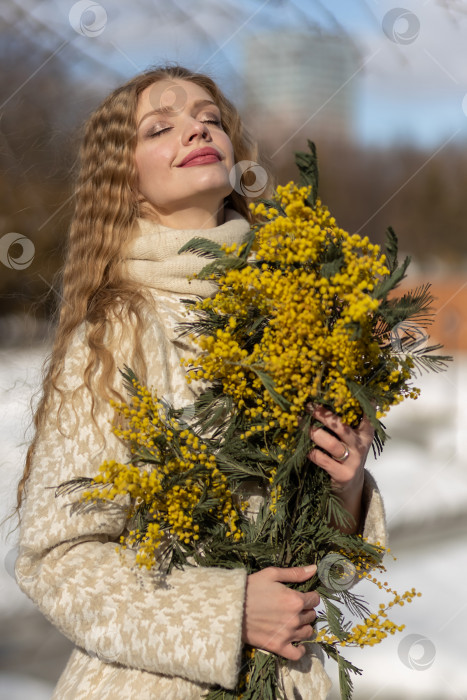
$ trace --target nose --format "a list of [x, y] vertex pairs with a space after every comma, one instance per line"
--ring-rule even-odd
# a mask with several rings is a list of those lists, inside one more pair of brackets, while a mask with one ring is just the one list
[[194, 119], [190, 119], [188, 124], [185, 127], [183, 135], [183, 139], [184, 143], [188, 144], [199, 139], [210, 141], [211, 137], [209, 129], [207, 124], [201, 121]]

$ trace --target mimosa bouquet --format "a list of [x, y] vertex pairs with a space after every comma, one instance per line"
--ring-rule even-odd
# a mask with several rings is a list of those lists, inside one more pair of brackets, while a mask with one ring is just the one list
[[[190, 320], [179, 330], [193, 338], [200, 349], [196, 357], [184, 359], [187, 382], [198, 381], [199, 395], [193, 406], [176, 409], [139, 382], [130, 369], [125, 367], [125, 381], [131, 396], [127, 403], [113, 403], [119, 417], [113, 431], [130, 446], [132, 461], [126, 465], [107, 460], [91, 483], [83, 479], [85, 505], [94, 504], [123, 495], [130, 495], [132, 526], [120, 545], [136, 549], [136, 563], [165, 575], [175, 566], [244, 567], [250, 574], [269, 566], [290, 567], [317, 563], [317, 574], [298, 589], [319, 591], [324, 609], [320, 611], [313, 640], [338, 663], [342, 699], [352, 697], [351, 672], [361, 672], [341, 654], [345, 646], [373, 644], [399, 629], [387, 616], [388, 608], [413, 598], [414, 588], [400, 596], [373, 575], [382, 565], [384, 546], [344, 532], [350, 517], [331, 488], [329, 475], [308, 460], [314, 405], [326, 406], [353, 428], [366, 415], [375, 429], [374, 452], [379, 454], [387, 437], [381, 420], [391, 407], [420, 393], [411, 383], [418, 369], [442, 370], [449, 358], [434, 354], [439, 346], [420, 345], [410, 326], [424, 327], [429, 323], [431, 298], [428, 285], [395, 299], [392, 292], [404, 276], [410, 260], [398, 263], [396, 235], [389, 229], [385, 253], [367, 239], [343, 231], [317, 196], [318, 172], [314, 145], [309, 142], [310, 152], [296, 154], [302, 182], [278, 188], [272, 199], [251, 205], [256, 222], [240, 246], [226, 249], [199, 237], [183, 248], [207, 258], [207, 265], [197, 277], [216, 281], [218, 292], [201, 301], [185, 300]], [[207, 694], [208, 700], [266, 700], [283, 696], [278, 681], [284, 658], [246, 647], [239, 685], [233, 692], [220, 687]], [[361, 577], [369, 577], [391, 594], [391, 600], [372, 614], [364, 600], [349, 588]], [[252, 486], [263, 495], [258, 512], [251, 513], [247, 499]], [[349, 613], [361, 621], [354, 624], [347, 618]]]

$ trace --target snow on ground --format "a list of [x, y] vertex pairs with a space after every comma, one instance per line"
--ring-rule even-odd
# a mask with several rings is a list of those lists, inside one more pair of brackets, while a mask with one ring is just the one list
[[[372, 699], [383, 700], [390, 698], [429, 700], [467, 700], [467, 677], [465, 631], [467, 624], [467, 603], [464, 592], [467, 569], [467, 543], [465, 535], [457, 540], [420, 551], [405, 551], [394, 561], [389, 559], [386, 563], [387, 573], [384, 578], [401, 594], [412, 587], [423, 594], [408, 605], [393, 608], [389, 616], [397, 625], [405, 624], [405, 629], [386, 639], [379, 645], [369, 648], [349, 650], [343, 655], [364, 671], [363, 675], [355, 677], [354, 700]], [[358, 593], [365, 596], [375, 611], [379, 602], [388, 602], [389, 596], [368, 582], [358, 584]], [[338, 678], [334, 662], [328, 660], [325, 668], [338, 688]]]
[[[448, 538], [438, 537], [419, 546], [402, 547], [396, 562], [387, 561], [389, 583], [401, 593], [413, 586], [423, 595], [394, 613], [394, 622], [406, 624], [406, 629], [373, 649], [347, 651], [347, 657], [364, 670], [363, 676], [356, 678], [354, 700], [405, 698], [423, 698], [427, 700], [467, 700], [467, 676], [465, 630], [467, 626], [467, 605], [464, 592], [467, 569], [467, 535], [455, 529], [455, 519]], [[453, 513], [467, 514], [467, 432], [464, 427], [467, 423], [467, 358], [459, 358], [446, 373], [425, 375], [418, 382], [423, 394], [417, 401], [408, 401], [394, 409], [385, 422], [392, 437], [380, 458], [369, 461], [369, 468], [375, 476], [384, 495], [389, 527], [406, 527], [409, 540], [412, 523], [432, 523]], [[14, 503], [16, 483], [20, 475], [26, 446], [25, 433], [30, 423], [30, 400], [40, 378], [40, 367], [46, 352], [40, 348], [25, 350], [8, 350], [0, 353], [0, 442], [2, 453], [0, 473], [1, 502], [0, 519], [9, 512]], [[19, 590], [11, 576], [16, 534], [6, 540], [7, 526], [0, 530], [0, 616], [11, 615], [32, 605]], [[39, 681], [35, 691], [31, 689], [32, 678], [0, 675], [0, 700], [24, 697], [39, 700], [50, 696], [50, 689]], [[359, 584], [359, 591], [376, 605], [387, 600], [386, 595], [368, 583]], [[333, 662], [327, 662], [327, 668], [336, 686], [338, 682]], [[22, 684], [23, 691], [14, 688]]]
[[467, 403], [465, 399], [467, 391], [467, 358], [460, 358], [449, 365], [447, 372], [426, 374], [414, 383], [422, 389], [421, 397], [416, 400], [409, 400], [394, 408], [384, 420], [391, 438], [387, 443], [383, 453], [377, 460], [369, 459], [368, 466], [374, 475], [383, 494], [387, 511], [389, 527], [465, 508], [467, 504], [467, 429]]
[[[13, 511], [16, 501], [16, 487], [22, 472], [24, 459], [27, 447], [27, 437], [32, 434], [32, 421], [31, 402], [40, 385], [41, 369], [45, 356], [44, 348], [38, 347], [28, 350], [8, 349], [0, 352], [0, 491], [2, 495], [0, 503], [0, 522]], [[16, 533], [8, 534], [16, 525], [17, 521], [13, 519], [4, 523], [0, 528], [0, 557], [3, 565], [0, 569], [0, 614], [5, 613], [11, 614], [12, 609], [18, 609], [28, 606], [33, 607], [25, 595], [20, 591], [12, 577], [15, 553]]]
[[53, 690], [53, 685], [37, 679], [33, 679], [15, 674], [0, 674], [0, 700], [50, 700]]

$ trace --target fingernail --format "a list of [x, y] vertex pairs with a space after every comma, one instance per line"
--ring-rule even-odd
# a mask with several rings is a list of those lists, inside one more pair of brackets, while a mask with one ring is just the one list
[[304, 566], [304, 571], [308, 574], [312, 574], [316, 572], [317, 568], [317, 566], [315, 565]]

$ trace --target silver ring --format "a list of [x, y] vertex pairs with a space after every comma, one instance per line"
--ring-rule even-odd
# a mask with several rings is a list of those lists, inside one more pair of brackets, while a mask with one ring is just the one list
[[344, 462], [348, 457], [350, 453], [348, 448], [345, 444], [341, 442], [342, 445], [344, 449], [344, 452], [342, 456], [338, 457], [334, 457], [335, 460], [339, 462]]

